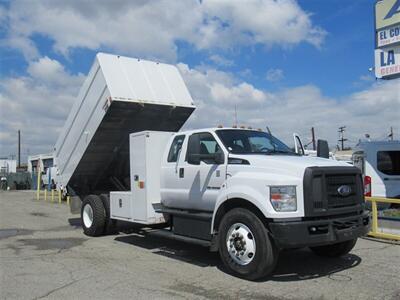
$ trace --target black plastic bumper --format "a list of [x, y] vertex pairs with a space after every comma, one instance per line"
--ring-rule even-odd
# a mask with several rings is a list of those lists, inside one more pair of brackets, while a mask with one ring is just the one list
[[290, 222], [275, 222], [269, 223], [269, 228], [276, 244], [281, 248], [293, 248], [331, 244], [348, 240], [363, 236], [369, 231], [370, 225], [370, 217], [368, 212], [364, 211], [363, 213], [356, 215], [344, 217], [330, 218], [326, 218], [315, 220], [306, 220]]

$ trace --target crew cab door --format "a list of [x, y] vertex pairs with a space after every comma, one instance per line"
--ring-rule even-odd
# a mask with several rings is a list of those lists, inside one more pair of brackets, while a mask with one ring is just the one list
[[226, 158], [221, 146], [218, 143], [212, 134], [208, 132], [202, 133], [195, 133], [189, 136], [187, 141], [182, 149], [186, 149], [185, 153], [181, 152], [177, 161], [175, 170], [170, 170], [175, 174], [168, 179], [164, 179], [163, 190], [163, 203], [168, 206], [176, 208], [212, 211], [223, 183], [226, 177]]
[[160, 187], [161, 196], [161, 200], [164, 205], [168, 207], [180, 207], [185, 196], [186, 190], [182, 183], [179, 173], [179, 164], [183, 156], [184, 159], [186, 153], [184, 150], [182, 155], [182, 149], [184, 149], [187, 143], [187, 137], [184, 135], [178, 135], [174, 137], [174, 138], [166, 155], [163, 159], [161, 170]]

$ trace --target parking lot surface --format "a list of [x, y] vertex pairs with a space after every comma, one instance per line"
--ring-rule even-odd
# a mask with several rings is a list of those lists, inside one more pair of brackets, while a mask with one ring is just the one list
[[136, 229], [97, 238], [89, 238], [81, 232], [79, 216], [70, 214], [67, 205], [34, 200], [35, 194], [30, 191], [0, 192], [0, 299], [109, 299], [113, 298], [152, 299], [400, 299], [400, 245], [361, 238], [353, 251], [342, 258], [328, 259], [319, 258], [306, 249], [286, 251], [281, 254], [276, 271], [271, 277], [257, 282], [246, 281], [226, 274], [216, 253], [210, 253], [207, 248], [178, 241], [165, 237], [159, 232]]

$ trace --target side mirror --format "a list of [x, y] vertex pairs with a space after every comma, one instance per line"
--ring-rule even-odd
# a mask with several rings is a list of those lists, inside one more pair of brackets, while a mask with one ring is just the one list
[[318, 140], [317, 143], [317, 156], [323, 158], [329, 159], [329, 149], [328, 142], [325, 140]]
[[223, 152], [222, 151], [220, 152], [216, 152], [214, 155], [214, 157], [216, 164], [221, 165], [219, 164], [224, 164], [225, 156]]
[[306, 155], [305, 154], [304, 148], [299, 135], [295, 133], [293, 133], [294, 145], [295, 153], [302, 155]]
[[200, 155], [198, 154], [189, 154], [187, 160], [187, 161], [189, 164], [198, 165], [200, 164]]
[[200, 158], [198, 153], [200, 153], [200, 141], [199, 136], [198, 134], [194, 134], [189, 137], [188, 146], [188, 154], [186, 159], [189, 164], [199, 165], [200, 163]]

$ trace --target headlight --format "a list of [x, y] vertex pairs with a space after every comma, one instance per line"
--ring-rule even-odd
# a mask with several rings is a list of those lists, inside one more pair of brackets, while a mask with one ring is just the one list
[[270, 201], [275, 211], [280, 212], [296, 211], [297, 210], [296, 187], [297, 186], [270, 186]]

